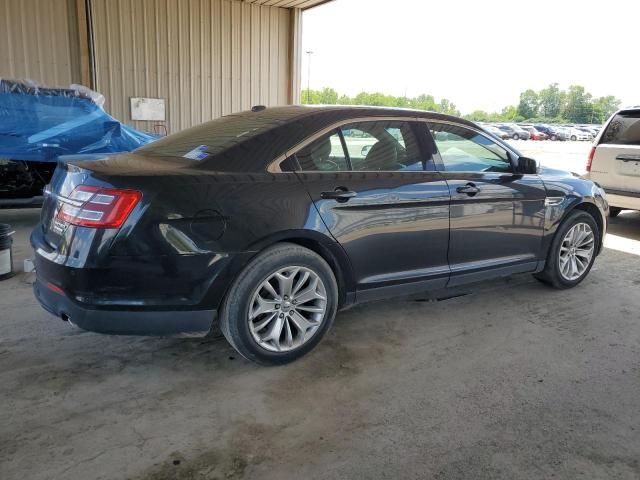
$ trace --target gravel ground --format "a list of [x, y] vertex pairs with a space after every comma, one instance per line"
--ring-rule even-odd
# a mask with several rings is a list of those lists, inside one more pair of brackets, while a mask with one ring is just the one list
[[[314, 352], [296, 363], [280, 368], [260, 368], [239, 358], [223, 339], [144, 338], [105, 336], [79, 331], [42, 311], [31, 294], [32, 274], [20, 273], [0, 285], [0, 479], [17, 479], [312, 479], [377, 478], [494, 479], [548, 478], [640, 479], [640, 213], [628, 212], [613, 220], [605, 249], [587, 280], [571, 291], [554, 291], [525, 275], [482, 285], [465, 291], [470, 294], [440, 301], [420, 296], [358, 306], [340, 314], [332, 331]], [[16, 264], [29, 255], [27, 237], [38, 211], [0, 211], [0, 220], [17, 226]]]

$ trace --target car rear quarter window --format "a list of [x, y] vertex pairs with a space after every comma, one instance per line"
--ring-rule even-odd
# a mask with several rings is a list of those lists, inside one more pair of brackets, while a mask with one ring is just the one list
[[364, 121], [347, 124], [328, 133], [315, 140], [297, 152], [296, 157], [301, 170], [306, 171], [343, 171], [347, 170], [360, 171], [413, 171], [436, 170], [432, 160], [425, 159], [419, 145], [415, 127], [411, 122], [387, 120], [379, 121]]
[[602, 136], [600, 143], [609, 144], [632, 145], [640, 145], [640, 111], [629, 111], [627, 112], [620, 112], [611, 120]]
[[342, 131], [352, 167], [356, 171], [421, 171], [425, 168], [421, 151], [418, 144], [416, 136], [409, 122], [399, 121], [368, 121], [351, 124], [343, 127]]
[[348, 164], [341, 141], [339, 132], [334, 130], [322, 136], [297, 152], [296, 157], [302, 171], [344, 171], [349, 170]]

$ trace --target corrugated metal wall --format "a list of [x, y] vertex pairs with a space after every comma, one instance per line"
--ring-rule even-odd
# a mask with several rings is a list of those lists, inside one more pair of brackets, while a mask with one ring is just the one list
[[50, 86], [65, 86], [80, 82], [80, 73], [78, 43], [78, 29], [75, 0], [0, 0], [0, 78], [31, 79]]
[[273, 105], [290, 103], [297, 88], [292, 85], [291, 64], [297, 61], [295, 52], [290, 51], [292, 31], [299, 31], [299, 11], [245, 3], [234, 0], [89, 0], [93, 34], [95, 88], [106, 96], [106, 109], [115, 117], [139, 128], [150, 130], [153, 122], [130, 121], [130, 97], [152, 97], [165, 99], [169, 133], [236, 111], [247, 109], [256, 104]]

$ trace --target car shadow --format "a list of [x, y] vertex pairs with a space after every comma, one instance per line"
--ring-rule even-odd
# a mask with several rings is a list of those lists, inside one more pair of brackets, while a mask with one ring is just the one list
[[608, 233], [626, 238], [631, 240], [640, 241], [640, 212], [636, 211], [625, 210], [616, 217], [610, 219]]

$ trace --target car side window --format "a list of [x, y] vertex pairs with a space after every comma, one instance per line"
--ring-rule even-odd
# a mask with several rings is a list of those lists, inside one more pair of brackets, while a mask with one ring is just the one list
[[421, 152], [411, 123], [402, 121], [370, 121], [351, 124], [342, 127], [342, 132], [353, 171], [423, 171], [425, 168]]
[[319, 138], [297, 152], [296, 157], [302, 171], [349, 171], [349, 166], [344, 151], [339, 134], [337, 130], [333, 130]]
[[513, 171], [509, 156], [506, 150], [487, 137], [470, 129], [457, 125], [430, 123], [429, 127], [443, 162], [445, 171], [460, 172], [490, 172], [509, 173]]

